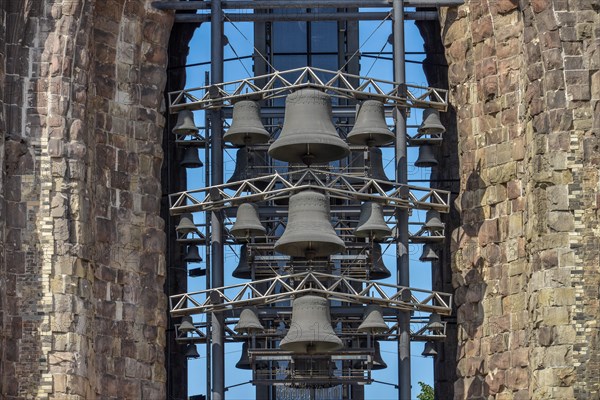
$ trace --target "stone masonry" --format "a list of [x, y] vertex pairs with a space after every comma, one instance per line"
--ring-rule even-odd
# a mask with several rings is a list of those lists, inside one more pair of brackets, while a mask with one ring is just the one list
[[86, 399], [103, 398], [160, 399], [165, 397], [165, 335], [167, 308], [163, 288], [165, 276], [164, 248], [165, 244], [164, 221], [159, 217], [164, 116], [163, 91], [166, 77], [167, 47], [173, 15], [152, 9], [150, 0], [0, 0], [0, 208], [0, 399]]
[[[461, 225], [452, 231], [452, 282], [455, 292], [457, 328], [457, 359], [444, 359], [445, 368], [456, 368], [453, 398], [457, 399], [600, 399], [600, 339], [599, 335], [600, 231], [598, 227], [600, 200], [600, 2], [593, 0], [467, 0], [463, 6], [441, 11], [442, 38], [448, 63], [448, 81], [450, 100], [457, 117], [460, 194], [455, 203]], [[439, 398], [452, 398], [450, 389]]]

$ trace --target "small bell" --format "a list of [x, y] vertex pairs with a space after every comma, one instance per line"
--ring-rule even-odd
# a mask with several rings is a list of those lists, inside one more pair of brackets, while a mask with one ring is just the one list
[[176, 230], [179, 234], [186, 235], [190, 233], [198, 233], [199, 231], [193, 221], [193, 214], [189, 213], [181, 215], [179, 224], [176, 226]]
[[203, 166], [203, 164], [199, 157], [198, 149], [193, 147], [189, 147], [185, 149], [184, 155], [179, 165], [184, 168], [199, 168]]
[[188, 110], [183, 110], [178, 113], [178, 115], [176, 124], [171, 131], [175, 134], [185, 134], [183, 135], [189, 134], [196, 133], [200, 130], [196, 126], [194, 120], [194, 115], [192, 111]]
[[380, 241], [391, 235], [392, 231], [385, 222], [381, 204], [373, 202], [366, 202], [361, 205], [361, 210], [357, 227], [354, 231], [354, 235], [358, 237], [365, 237]]
[[239, 320], [234, 329], [236, 332], [245, 333], [250, 333], [254, 332], [263, 331], [264, 328], [259, 319], [255, 311], [249, 308], [245, 308], [241, 312]]
[[439, 113], [437, 110], [430, 108], [423, 110], [423, 121], [418, 130], [419, 133], [428, 134], [432, 134], [437, 135], [442, 134], [446, 131], [445, 127], [441, 123]]
[[179, 326], [178, 330], [183, 333], [187, 333], [196, 331], [196, 329], [193, 324], [193, 320], [191, 316], [183, 316], [181, 320], [181, 324]]
[[429, 341], [425, 343], [424, 350], [422, 353], [422, 356], [427, 357], [433, 357], [437, 355], [439, 353], [435, 350], [435, 346], [433, 342]]
[[429, 210], [426, 214], [426, 221], [424, 225], [424, 228], [431, 231], [435, 231], [444, 229], [445, 226], [443, 222], [441, 221], [439, 212], [436, 210]]
[[[237, 182], [240, 182], [269, 174], [268, 167], [264, 166], [267, 164], [266, 157], [266, 151], [256, 151], [258, 150], [249, 151], [247, 147], [242, 147], [237, 150], [236, 155], [236, 159], [235, 170], [227, 182], [229, 184]], [[258, 180], [252, 182], [253, 185], [262, 190], [266, 187], [268, 183], [267, 181]], [[237, 190], [241, 185], [241, 183], [238, 185], [230, 185], [229, 188]]]
[[248, 252], [247, 247], [244, 243], [240, 250], [240, 256], [238, 265], [232, 273], [232, 276], [239, 279], [251, 279], [251, 269], [248, 260]]
[[385, 322], [383, 318], [382, 311], [380, 307], [376, 305], [367, 306], [363, 315], [363, 321], [356, 330], [359, 332], [368, 333], [379, 333], [387, 331], [389, 328]]
[[190, 358], [199, 358], [200, 356], [197, 350], [197, 348], [195, 344], [194, 344], [191, 343], [186, 346], [185, 357], [189, 359]]
[[441, 320], [441, 316], [437, 313], [433, 313], [429, 315], [429, 320], [427, 325], [427, 329], [433, 332], [439, 333], [439, 332], [443, 331], [444, 325]]
[[199, 253], [198, 246], [196, 245], [189, 245], [187, 249], [187, 252], [183, 260], [183, 261], [188, 262], [202, 262], [203, 260]]
[[265, 130], [260, 117], [260, 108], [257, 102], [250, 100], [243, 100], [235, 103], [233, 107], [232, 123], [230, 129], [223, 135], [223, 140], [240, 146], [244, 146], [256, 144], [267, 143], [270, 138], [269, 132]]
[[439, 258], [432, 246], [428, 243], [427, 243], [423, 246], [423, 250], [419, 260], [423, 262], [437, 261]]
[[384, 106], [382, 102], [375, 100], [366, 100], [361, 105], [358, 112], [355, 125], [347, 137], [348, 142], [355, 145], [378, 146], [384, 146], [395, 141], [395, 135], [389, 129], [385, 119]]
[[232, 235], [239, 239], [252, 237], [265, 234], [266, 230], [260, 222], [257, 205], [249, 202], [239, 205], [236, 216], [236, 221], [230, 231]]
[[417, 159], [414, 164], [417, 167], [424, 168], [428, 168], [437, 166], [438, 162], [434, 154], [433, 150], [433, 146], [429, 145], [420, 145], [419, 148], [419, 154]]
[[381, 245], [376, 242], [372, 242], [372, 248], [370, 252], [370, 258], [369, 279], [374, 280], [386, 279], [390, 277], [391, 273], [385, 265], [383, 261], [382, 254]]

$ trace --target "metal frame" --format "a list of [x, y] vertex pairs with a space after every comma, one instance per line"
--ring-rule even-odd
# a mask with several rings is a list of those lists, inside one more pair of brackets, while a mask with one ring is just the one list
[[[174, 113], [184, 109], [192, 110], [205, 109], [219, 109], [231, 105], [238, 100], [264, 100], [274, 98], [283, 97], [299, 89], [310, 87], [322, 90], [335, 97], [359, 100], [374, 99], [399, 107], [410, 108], [432, 108], [446, 112], [448, 104], [448, 90], [407, 84], [350, 74], [340, 71], [333, 71], [312, 67], [304, 67], [283, 71], [277, 71], [269, 74], [200, 87], [171, 92], [168, 94], [170, 112]], [[358, 85], [353, 85], [351, 81], [359, 81]]]
[[[447, 293], [431, 291], [348, 277], [308, 271], [303, 273], [294, 274], [199, 291], [175, 295], [169, 298], [171, 314], [177, 316], [205, 313], [220, 313], [231, 309], [259, 305], [271, 304], [289, 300], [305, 294], [313, 294], [322, 296], [332, 300], [363, 304], [376, 304], [386, 308], [390, 308], [405, 311], [420, 311], [448, 316], [451, 312], [452, 295]], [[352, 284], [360, 284], [362, 289], [355, 289]], [[391, 294], [386, 293], [386, 289], [391, 290]], [[421, 295], [421, 300], [416, 295]]]
[[[306, 1], [294, 0], [266, 0], [249, 1], [247, 0], [223, 0], [221, 4], [222, 9], [261, 9], [265, 10], [274, 9], [333, 8], [389, 8], [391, 3], [387, 0], [310, 0]], [[156, 1], [152, 3], [153, 8], [164, 10], [191, 10], [210, 9], [212, 4], [212, 0], [196, 1], [171, 1]], [[464, 0], [406, 0], [404, 6], [411, 7], [457, 6], [463, 4]]]

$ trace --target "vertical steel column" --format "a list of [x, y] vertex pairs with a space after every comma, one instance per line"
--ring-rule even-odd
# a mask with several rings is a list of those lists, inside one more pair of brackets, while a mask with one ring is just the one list
[[[212, 392], [212, 400], [223, 400], [225, 391], [224, 361], [224, 318], [222, 313], [212, 313], [211, 320]], [[221, 0], [211, 0], [211, 84], [223, 83], [223, 18], [221, 4]], [[211, 251], [212, 287], [224, 287], [224, 255], [223, 232], [223, 220], [221, 212], [213, 212], [211, 214]], [[211, 180], [211, 186], [223, 184], [223, 165], [222, 136], [223, 130], [222, 113], [220, 109], [211, 110]]]
[[[398, 356], [398, 384], [399, 388], [398, 399], [403, 400], [411, 400], [410, 332], [410, 312], [401, 311], [398, 319], [399, 327]], [[404, 0], [393, 0], [393, 32], [394, 44], [393, 48], [394, 64], [394, 80], [401, 86], [405, 85], [405, 57], [404, 34]], [[408, 210], [399, 210], [397, 214], [398, 222], [397, 271], [397, 279], [398, 285], [409, 287], [408, 226]], [[396, 150], [395, 154], [396, 168], [396, 181], [403, 184], [407, 184], [407, 151], [406, 128], [406, 110], [401, 108], [396, 111]]]

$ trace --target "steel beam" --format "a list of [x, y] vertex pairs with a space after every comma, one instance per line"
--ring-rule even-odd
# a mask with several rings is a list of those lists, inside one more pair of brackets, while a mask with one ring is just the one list
[[[389, 12], [337, 12], [335, 13], [304, 13], [274, 14], [229, 13], [224, 14], [225, 22], [264, 22], [287, 21], [347, 21], [351, 20], [356, 21], [378, 21], [383, 20], [389, 17]], [[175, 19], [176, 23], [202, 23], [211, 21], [211, 14], [176, 14]], [[408, 20], [417, 20], [422, 21], [439, 19], [437, 11], [416, 11], [414, 12], [405, 12], [405, 18]]]
[[[289, 1], [281, 0], [266, 1], [262, 0], [253, 1], [235, 0], [226, 0], [221, 2], [222, 9], [258, 9], [267, 10], [274, 9], [339, 8], [390, 8], [390, 1], [386, 0], [315, 0], [303, 1], [293, 0]], [[162, 10], [191, 10], [210, 9], [212, 5], [210, 0], [205, 1], [156, 1], [151, 4], [154, 8]], [[411, 7], [441, 7], [458, 6], [464, 4], [464, 0], [406, 0], [404, 6]]]

